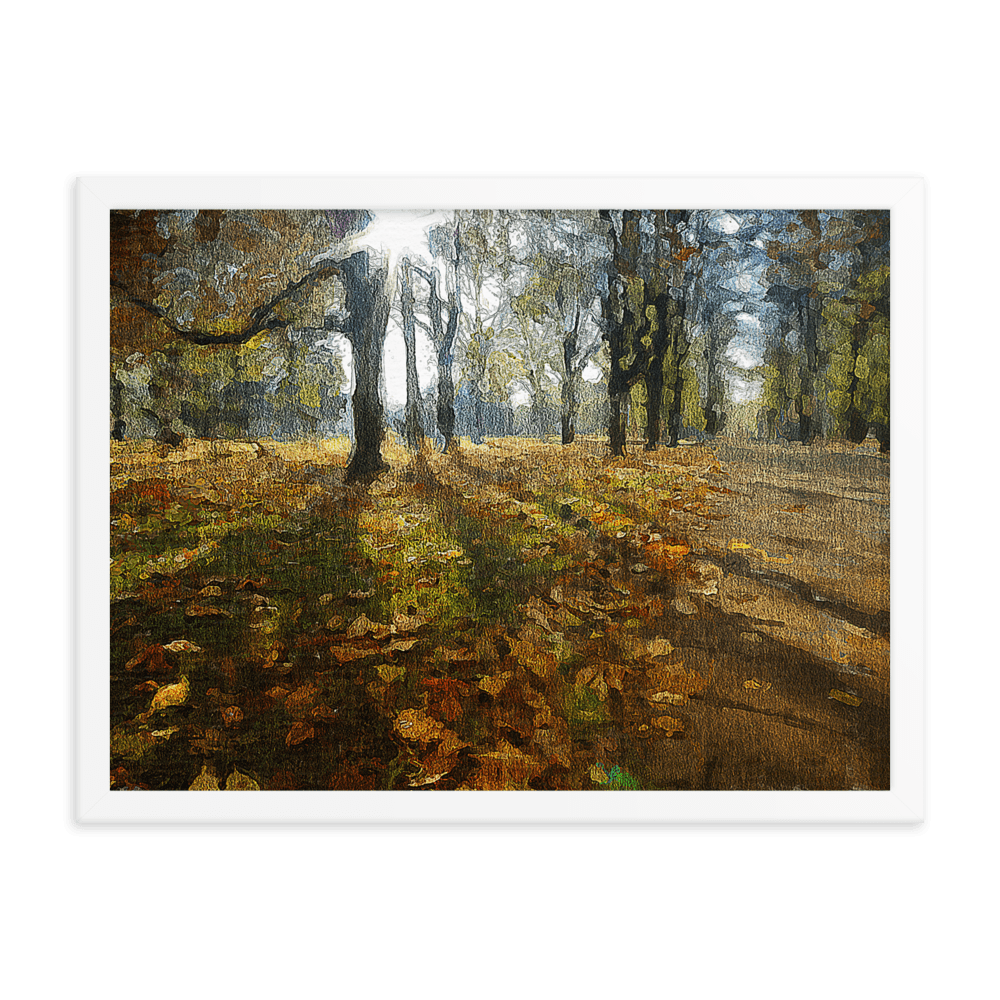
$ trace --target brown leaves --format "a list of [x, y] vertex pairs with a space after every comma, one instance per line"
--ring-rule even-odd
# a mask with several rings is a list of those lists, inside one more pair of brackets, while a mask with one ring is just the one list
[[676, 736], [682, 734], [684, 729], [684, 723], [680, 720], [670, 716], [664, 715], [653, 719], [651, 724], [670, 736]]
[[230, 728], [239, 724], [244, 719], [244, 712], [237, 706], [227, 706], [222, 709], [222, 716], [226, 728]]
[[171, 669], [164, 655], [165, 647], [155, 644], [147, 646], [138, 654], [126, 663], [125, 668], [127, 672], [139, 667], [143, 667], [150, 672], [165, 672]]
[[170, 643], [164, 645], [162, 649], [173, 652], [203, 652], [202, 648], [187, 640], [175, 640]]
[[494, 696], [500, 693], [514, 676], [514, 671], [503, 671], [498, 674], [490, 676], [485, 676], [481, 678], [478, 685], [480, 689]]
[[234, 614], [224, 609], [214, 607], [195, 605], [190, 605], [185, 610], [186, 617], [219, 617], [232, 618]]
[[423, 745], [437, 744], [435, 748], [416, 759], [421, 772], [409, 782], [412, 787], [432, 784], [451, 771], [458, 762], [458, 751], [469, 745], [454, 732], [422, 710], [413, 709], [398, 713], [394, 726], [396, 733], [408, 742]]
[[853, 707], [857, 707], [861, 705], [861, 699], [847, 692], [834, 689], [830, 691], [829, 698]]
[[467, 694], [470, 689], [470, 685], [451, 678], [438, 678], [432, 677], [424, 679], [422, 683], [428, 692], [428, 708], [437, 718], [452, 721], [459, 719], [463, 714], [463, 707], [459, 698]]
[[429, 716], [426, 712], [416, 709], [412, 709], [400, 712], [395, 721], [394, 727], [397, 733], [405, 739], [423, 742], [429, 742], [443, 738], [445, 734], [449, 732], [441, 722]]
[[161, 687], [155, 694], [150, 707], [150, 713], [181, 705], [187, 701], [190, 691], [189, 681], [187, 675], [182, 675], [177, 683]]
[[296, 721], [292, 726], [285, 738], [285, 742], [286, 746], [290, 747], [298, 745], [315, 737], [315, 731], [312, 725], [305, 721]]
[[377, 647], [337, 646], [330, 647], [330, 652], [339, 663], [346, 663], [365, 658], [378, 653]]
[[408, 639], [404, 640], [393, 640], [386, 648], [386, 652], [406, 652], [412, 649], [417, 643], [419, 639]]
[[391, 633], [389, 627], [372, 621], [365, 614], [361, 614], [358, 618], [353, 621], [346, 631], [347, 638], [359, 638], [371, 633], [374, 638], [381, 638], [386, 636]]
[[541, 677], [547, 677], [553, 675], [558, 670], [558, 664], [556, 658], [552, 653], [525, 639], [519, 639], [512, 644], [512, 654], [524, 667]]
[[308, 714], [313, 705], [319, 689], [313, 683], [306, 683], [296, 689], [284, 699], [284, 708], [287, 714], [294, 717], [303, 717]]
[[484, 790], [528, 790], [530, 781], [543, 773], [545, 767], [533, 758], [518, 749], [505, 739], [500, 739], [496, 750], [472, 755], [479, 763], [479, 768], [463, 787]]
[[417, 615], [408, 615], [399, 613], [394, 616], [392, 623], [397, 633], [408, 633], [416, 631], [426, 624], [426, 619]]
[[595, 663], [581, 669], [575, 674], [575, 685], [580, 688], [590, 688], [602, 702], [606, 700], [609, 688], [614, 688], [620, 691], [627, 668], [619, 664], [607, 663]]

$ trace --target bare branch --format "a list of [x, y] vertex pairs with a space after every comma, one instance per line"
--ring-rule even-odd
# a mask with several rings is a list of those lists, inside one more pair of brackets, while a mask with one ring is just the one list
[[112, 279], [111, 286], [123, 292], [131, 303], [159, 319], [169, 329], [181, 338], [198, 345], [237, 345], [245, 343], [262, 331], [285, 328], [292, 322], [271, 316], [273, 309], [281, 302], [289, 298], [301, 290], [322, 280], [341, 273], [339, 261], [321, 261], [318, 266], [249, 313], [247, 326], [240, 332], [215, 333], [211, 331], [185, 329], [176, 325], [162, 307], [133, 295], [125, 284]]

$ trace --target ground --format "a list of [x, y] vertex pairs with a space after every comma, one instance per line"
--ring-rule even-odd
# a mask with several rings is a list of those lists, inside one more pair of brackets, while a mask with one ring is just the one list
[[136, 441], [111, 444], [111, 787], [162, 789], [883, 789], [889, 782], [888, 459], [867, 448], [723, 443], [609, 457], [603, 441], [583, 439], [570, 446], [507, 438], [411, 456], [390, 441], [385, 452], [391, 470], [367, 484], [344, 485], [348, 442], [190, 442], [174, 450]]

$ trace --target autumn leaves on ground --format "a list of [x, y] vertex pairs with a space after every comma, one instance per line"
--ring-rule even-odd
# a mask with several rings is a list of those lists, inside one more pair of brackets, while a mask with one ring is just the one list
[[[111, 787], [115, 789], [552, 789], [873, 788], [888, 786], [888, 638], [879, 611], [824, 592], [815, 575], [842, 576], [812, 559], [800, 573], [794, 567], [809, 531], [785, 527], [792, 555], [770, 553], [753, 535], [755, 515], [772, 531], [775, 519], [808, 519], [807, 504], [756, 499], [740, 478], [739, 455], [729, 464], [711, 450], [687, 446], [611, 460], [597, 440], [566, 446], [506, 437], [444, 453], [385, 448], [391, 470], [366, 484], [344, 485], [347, 441], [244, 444], [192, 440], [177, 449], [142, 441], [112, 442]], [[831, 502], [852, 504], [850, 494], [832, 487]]]

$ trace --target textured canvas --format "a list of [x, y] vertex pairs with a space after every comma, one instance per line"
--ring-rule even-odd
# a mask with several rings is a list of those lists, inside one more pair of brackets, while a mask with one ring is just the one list
[[110, 786], [111, 790], [884, 790], [889, 788], [889, 210], [799, 209], [316, 211], [113, 209], [110, 214], [110, 355], [111, 545]]

